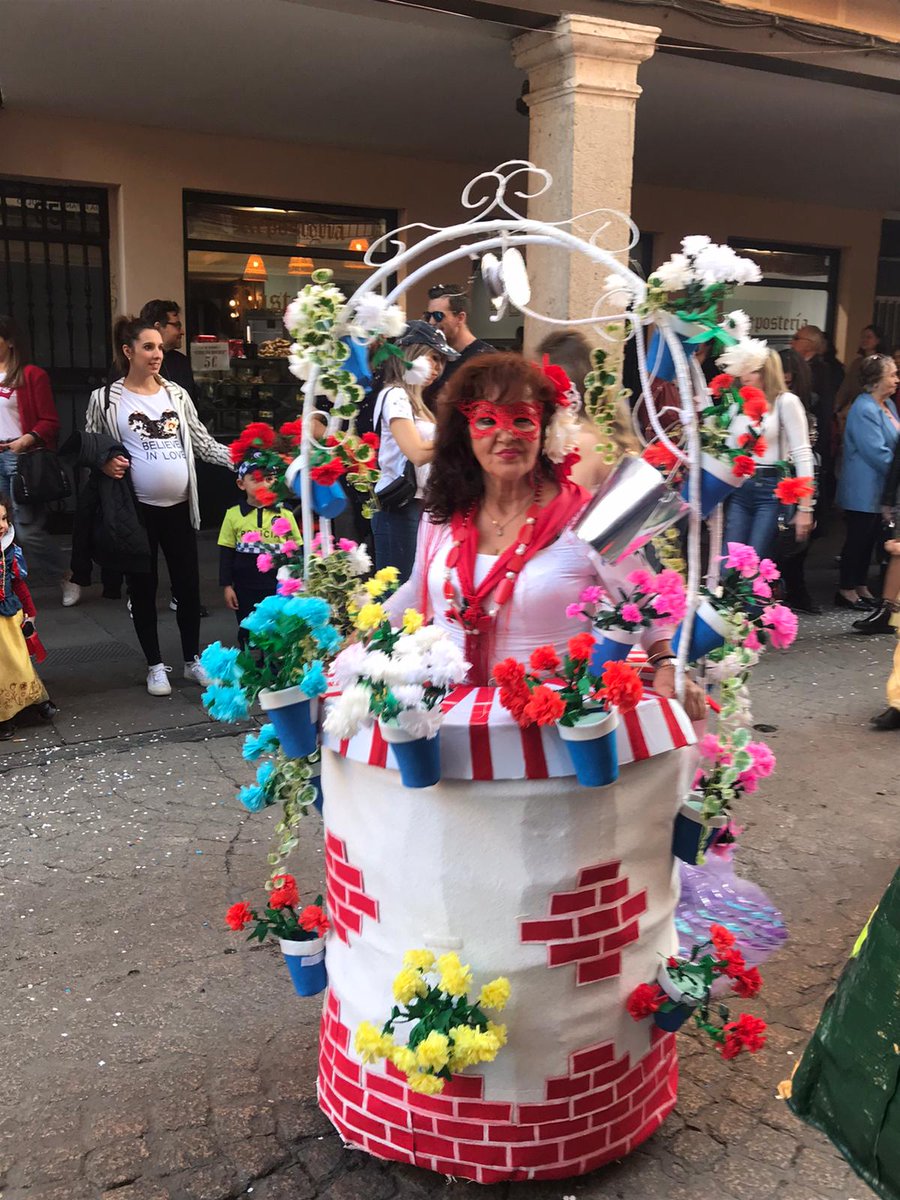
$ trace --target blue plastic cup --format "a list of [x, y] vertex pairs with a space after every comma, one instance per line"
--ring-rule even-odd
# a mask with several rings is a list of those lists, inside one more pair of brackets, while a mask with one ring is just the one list
[[617, 629], [608, 629], [598, 632], [590, 662], [590, 671], [596, 675], [601, 674], [605, 663], [609, 661], [624, 661], [638, 640], [640, 635]]
[[340, 515], [346, 507], [347, 501], [344, 491], [340, 484], [336, 482], [328, 486], [312, 481], [312, 506], [317, 515], [328, 519], [332, 519]]
[[327, 987], [327, 972], [325, 964], [325, 943], [323, 938], [316, 938], [311, 940], [301, 941], [278, 939], [295, 989], [298, 995], [305, 997], [320, 994]]
[[[696, 662], [724, 644], [729, 632], [728, 626], [724, 618], [707, 599], [699, 605], [694, 616], [688, 658], [690, 662]], [[672, 642], [673, 653], [678, 655], [683, 625], [679, 625]]]
[[695, 801], [685, 801], [676, 816], [673, 828], [672, 854], [689, 865], [695, 865], [701, 850], [705, 852], [713, 840], [717, 832], [726, 826], [728, 819], [724, 816], [709, 817], [704, 823], [699, 803]]
[[597, 711], [582, 718], [576, 725], [571, 727], [558, 724], [557, 728], [568, 749], [578, 781], [583, 787], [604, 787], [616, 781], [619, 771], [616, 731], [618, 724], [618, 716], [616, 712]]
[[[704, 520], [739, 487], [743, 484], [743, 478], [735, 475], [730, 463], [716, 458], [705, 452], [701, 457], [701, 513]], [[681, 495], [685, 500], [689, 500], [689, 484], [687, 476], [681, 484]]]
[[380, 728], [384, 739], [390, 744], [397, 762], [404, 787], [417, 789], [430, 787], [438, 783], [441, 777], [440, 744], [440, 733], [431, 738], [410, 739], [404, 730], [389, 722], [379, 722]]
[[318, 736], [312, 702], [298, 686], [274, 691], [263, 689], [259, 694], [259, 702], [274, 727], [284, 752], [288, 757], [303, 758], [315, 753], [318, 743]]

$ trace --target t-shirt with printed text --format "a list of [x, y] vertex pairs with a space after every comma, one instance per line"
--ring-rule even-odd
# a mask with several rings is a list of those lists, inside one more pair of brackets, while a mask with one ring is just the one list
[[188, 500], [189, 478], [188, 467], [181, 436], [180, 421], [166, 390], [162, 389], [153, 395], [139, 395], [123, 387], [118, 408], [118, 433], [131, 458], [131, 478], [138, 501], [154, 506], [170, 507]]

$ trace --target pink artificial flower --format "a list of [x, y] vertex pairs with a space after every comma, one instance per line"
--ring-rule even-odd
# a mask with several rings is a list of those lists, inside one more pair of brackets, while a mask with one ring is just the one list
[[347, 538], [340, 538], [338, 541], [338, 547], [341, 551], [348, 552], [355, 550], [357, 547], [357, 543]]
[[[729, 821], [727, 825], [717, 834], [707, 851], [726, 862], [731, 862], [736, 845], [737, 840], [745, 829]], [[725, 841], [721, 839], [727, 833], [735, 841]]]
[[764, 624], [769, 627], [769, 634], [772, 645], [777, 649], [786, 649], [792, 644], [796, 637], [798, 625], [798, 619], [791, 609], [781, 604], [775, 604], [766, 609], [761, 618]]
[[588, 586], [581, 593], [579, 599], [581, 604], [596, 604], [601, 600], [604, 594], [603, 588], [598, 586]]
[[260, 542], [262, 539], [262, 533], [258, 530], [252, 530], [243, 534], [241, 540], [243, 544], [252, 544]]
[[256, 565], [258, 570], [265, 573], [271, 570], [274, 564], [273, 556], [270, 554], [265, 552], [258, 555], [256, 559]]
[[296, 553], [299, 548], [297, 543], [292, 539], [288, 539], [282, 543], [280, 547], [281, 553], [288, 555]]
[[772, 590], [769, 584], [761, 577], [754, 580], [752, 587], [753, 595], [761, 599], [770, 599], [772, 596]]
[[657, 586], [657, 579], [650, 571], [643, 569], [638, 569], [627, 575], [627, 582], [633, 585], [636, 589], [645, 594], [655, 591]]
[[716, 735], [708, 732], [700, 741], [698, 745], [698, 750], [702, 756], [712, 761], [716, 760], [722, 755], [724, 748]]
[[776, 758], [767, 744], [760, 742], [752, 742], [748, 744], [747, 749], [753, 759], [753, 769], [759, 777], [767, 777], [771, 775], [776, 765]]
[[759, 574], [762, 579], [770, 583], [778, 580], [782, 576], [776, 565], [770, 558], [762, 558], [759, 564]]
[[668, 617], [675, 623], [682, 621], [686, 614], [687, 609], [686, 594], [683, 588], [677, 593], [674, 589], [658, 594], [651, 602], [654, 609], [658, 615]]
[[281, 537], [291, 532], [291, 523], [286, 517], [279, 517], [272, 521], [271, 528], [276, 537]]
[[565, 612], [566, 617], [570, 619], [575, 619], [583, 617], [584, 614], [580, 603], [574, 603], [567, 606]]
[[758, 637], [756, 629], [751, 628], [745, 639], [743, 644], [744, 648], [750, 651], [757, 651], [761, 649], [761, 644]]
[[279, 582], [277, 588], [278, 594], [285, 596], [293, 595], [303, 590], [304, 584], [302, 579], [289, 578]]
[[633, 603], [625, 603], [621, 609], [621, 617], [624, 622], [629, 623], [640, 623], [644, 620], [642, 611], [638, 605]]
[[738, 777], [737, 783], [741, 785], [746, 794], [754, 794], [758, 789], [758, 778], [751, 768], [750, 770], [741, 773]]
[[320, 549], [322, 544], [322, 536], [320, 532], [318, 532], [313, 536], [312, 547], [313, 551], [316, 551]]
[[752, 578], [758, 573], [759, 565], [759, 556], [752, 546], [735, 542], [727, 543], [728, 554], [725, 559], [725, 566], [738, 571], [743, 577], [748, 579]]
[[703, 782], [705, 778], [703, 770], [698, 768], [695, 773], [691, 787], [695, 790], [698, 789]]

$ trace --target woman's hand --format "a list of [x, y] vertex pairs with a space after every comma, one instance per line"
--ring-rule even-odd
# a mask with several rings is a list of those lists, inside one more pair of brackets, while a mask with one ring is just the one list
[[812, 512], [806, 512], [798, 510], [794, 518], [794, 526], [796, 539], [799, 541], [806, 541], [810, 536], [814, 524]]
[[26, 433], [8, 442], [0, 443], [0, 450], [7, 450], [17, 454], [25, 453], [33, 449], [37, 445], [37, 441], [32, 434]]
[[104, 474], [113, 479], [119, 479], [123, 478], [130, 465], [130, 459], [121, 455], [117, 455], [105, 463], [101, 469]]
[[[688, 677], [684, 685], [684, 708], [689, 718], [693, 721], [698, 721], [704, 719], [706, 715], [706, 695], [702, 687]], [[671, 661], [660, 665], [655, 672], [652, 686], [654, 691], [661, 696], [668, 699], [675, 699], [675, 668]]]

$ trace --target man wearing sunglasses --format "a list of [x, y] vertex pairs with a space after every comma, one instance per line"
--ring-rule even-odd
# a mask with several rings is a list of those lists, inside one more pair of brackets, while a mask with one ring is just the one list
[[146, 303], [141, 310], [140, 319], [159, 330], [163, 343], [163, 360], [160, 373], [164, 378], [181, 386], [189, 395], [192, 401], [197, 404], [197, 389], [189, 359], [180, 349], [184, 336], [184, 330], [180, 307], [174, 300], [155, 299]]
[[464, 287], [454, 284], [437, 284], [428, 290], [428, 306], [423, 315], [424, 320], [431, 323], [442, 332], [447, 342], [459, 357], [447, 363], [440, 377], [428, 390], [426, 400], [430, 403], [435, 400], [454, 372], [464, 363], [474, 356], [495, 349], [490, 344], [475, 337], [468, 325], [468, 297]]

